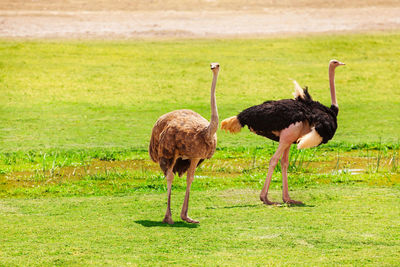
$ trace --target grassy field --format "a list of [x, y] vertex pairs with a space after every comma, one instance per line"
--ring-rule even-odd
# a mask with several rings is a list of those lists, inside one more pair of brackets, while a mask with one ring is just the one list
[[[160, 220], [165, 209], [165, 193], [136, 193], [129, 196], [52, 198], [21, 200], [0, 200], [0, 226], [2, 230], [0, 237], [0, 263], [6, 266], [94, 265], [123, 266], [127, 265], [142, 266], [175, 264], [201, 266], [299, 265], [352, 265], [397, 266], [400, 249], [399, 191], [388, 188], [334, 186], [322, 188], [318, 187], [295, 190], [292, 195], [307, 202], [307, 207], [267, 207], [258, 202], [258, 190], [230, 190], [193, 192], [189, 214], [202, 221], [200, 225], [191, 225], [177, 221], [173, 226], [162, 224]], [[184, 192], [174, 192], [172, 196], [172, 210], [174, 219], [178, 217]], [[276, 199], [278, 192], [272, 190], [272, 194]]]
[[[338, 100], [340, 105], [339, 128], [333, 142], [362, 143], [373, 142], [398, 143], [400, 130], [400, 96], [396, 69], [400, 68], [399, 58], [400, 34], [354, 35], [266, 39], [254, 40], [212, 40], [105, 42], [0, 41], [0, 80], [1, 84], [0, 115], [0, 151], [7, 151], [55, 148], [86, 148], [95, 147], [124, 148], [128, 147], [143, 149], [147, 147], [152, 126], [161, 114], [175, 109], [188, 108], [197, 111], [206, 118], [210, 118], [209, 91], [212, 76], [208, 63], [216, 61], [221, 63], [220, 77], [217, 86], [217, 99], [220, 117], [225, 118], [236, 114], [247, 107], [269, 99], [291, 98], [293, 89], [290, 78], [296, 79], [301, 85], [308, 85], [313, 97], [325, 104], [330, 104], [327, 68], [330, 58], [336, 58], [348, 64], [337, 70], [336, 80]], [[267, 143], [264, 139], [245, 131], [237, 136], [219, 133], [219, 147], [259, 146]]]
[[[378, 34], [336, 35], [242, 40], [94, 41], [44, 41], [0, 40], [0, 230], [0, 266], [101, 265], [235, 265], [363, 265], [395, 266], [400, 252], [400, 158], [400, 94], [398, 81], [400, 33], [382, 33]], [[292, 149], [289, 171], [289, 186], [293, 199], [305, 201], [305, 206], [265, 206], [257, 198], [265, 178], [268, 160], [276, 148], [276, 144], [251, 133], [246, 129], [236, 136], [218, 132], [218, 148], [213, 158], [204, 162], [198, 169], [192, 188], [188, 215], [202, 222], [197, 226], [180, 222], [179, 215], [186, 184], [185, 179], [176, 178], [173, 185], [172, 210], [175, 226], [161, 224], [166, 206], [166, 183], [159, 167], [148, 158], [147, 148], [152, 126], [161, 114], [175, 109], [188, 108], [210, 118], [209, 93], [212, 77], [208, 63], [218, 61], [221, 67], [217, 88], [217, 101], [221, 119], [235, 114], [247, 107], [269, 99], [291, 98], [293, 89], [290, 77], [308, 86], [313, 97], [325, 104], [330, 104], [327, 67], [330, 58], [336, 58], [348, 64], [337, 70], [336, 83], [340, 108], [338, 133], [329, 144], [303, 151]], [[271, 199], [281, 201], [281, 176], [279, 164], [271, 182]]]
[[[0, 198], [30, 198], [117, 195], [133, 194], [140, 191], [166, 191], [166, 183], [164, 177], [157, 164], [149, 161], [147, 151], [129, 150], [117, 152], [112, 152], [101, 150], [83, 150], [79, 151], [23, 153], [0, 155]], [[303, 188], [308, 186], [337, 184], [392, 187], [398, 188], [400, 181], [400, 161], [399, 157], [400, 147], [392, 149], [383, 148], [378, 150], [356, 150], [352, 151], [311, 149], [303, 151], [293, 150], [290, 156], [290, 185]], [[218, 150], [212, 159], [205, 162], [199, 167], [196, 173], [196, 180], [192, 186], [193, 190], [223, 190], [231, 188], [248, 188], [259, 189], [263, 185], [268, 166], [268, 161], [274, 150], [272, 146], [264, 149], [228, 149]], [[271, 186], [277, 190], [281, 187], [280, 165], [278, 165], [273, 177]], [[174, 190], [186, 190], [186, 180], [181, 178], [174, 181]]]

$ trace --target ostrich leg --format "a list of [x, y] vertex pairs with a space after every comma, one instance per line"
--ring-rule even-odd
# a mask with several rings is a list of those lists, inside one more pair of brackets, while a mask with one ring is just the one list
[[188, 210], [189, 198], [190, 193], [191, 185], [194, 179], [194, 176], [195, 170], [200, 159], [191, 159], [190, 167], [189, 168], [187, 172], [187, 185], [185, 197], [184, 202], [182, 208], [181, 215], [181, 219], [189, 223], [199, 223], [199, 221], [194, 220], [188, 217], [187, 214]]
[[170, 205], [171, 195], [171, 190], [172, 184], [174, 177], [174, 175], [172, 171], [172, 167], [171, 169], [168, 169], [166, 177], [167, 183], [168, 196], [167, 205], [167, 209], [163, 222], [166, 223], [170, 224], [174, 224], [174, 221], [172, 220], [171, 213]]
[[278, 148], [272, 157], [269, 163], [269, 166], [267, 176], [264, 185], [260, 194], [260, 200], [265, 204], [270, 205], [279, 204], [276, 202], [272, 202], [268, 200], [268, 196], [267, 196], [273, 172], [277, 164], [285, 149], [285, 146], [281, 143], [280, 142]]
[[173, 167], [175, 165], [176, 157], [175, 157], [171, 166], [167, 171], [166, 177], [167, 183], [167, 195], [168, 193], [167, 208], [166, 213], [163, 221], [164, 223], [173, 224], [174, 224], [174, 220], [173, 222], [172, 217], [170, 206], [171, 198], [171, 193], [172, 183], [174, 178]]
[[290, 145], [284, 152], [281, 160], [282, 172], [282, 185], [283, 183], [282, 190], [283, 190], [282, 194], [283, 202], [289, 204], [299, 205], [303, 204], [302, 202], [293, 200], [290, 198], [288, 188], [288, 179], [287, 174], [289, 163], [289, 159]]
[[[287, 174], [288, 160], [289, 150], [292, 143], [298, 139], [301, 135], [302, 131], [304, 131], [304, 124], [301, 122], [297, 122], [299, 123], [292, 124], [287, 128], [283, 130], [279, 134], [279, 144], [278, 148], [270, 160], [268, 172], [263, 188], [260, 194], [260, 199], [263, 203], [268, 205], [277, 204], [277, 203], [269, 201], [267, 197], [269, 187], [273, 172], [282, 155], [286, 152], [286, 162], [283, 156], [283, 165], [285, 165], [286, 170], [284, 171], [282, 166], [282, 174], [284, 174], [285, 172], [286, 178], [283, 179], [286, 184], [286, 190], [287, 190]], [[285, 191], [285, 184], [283, 187]], [[288, 197], [288, 192], [286, 191], [287, 195]]]

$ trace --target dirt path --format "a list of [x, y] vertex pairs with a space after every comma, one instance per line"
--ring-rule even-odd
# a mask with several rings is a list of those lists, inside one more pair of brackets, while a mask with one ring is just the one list
[[216, 37], [259, 36], [278, 34], [316, 33], [331, 32], [355, 32], [375, 30], [400, 30], [400, 2], [398, 6], [366, 6], [359, 8], [352, 7], [346, 8], [315, 7], [277, 8], [271, 7], [255, 10], [234, 10], [226, 11], [222, 10], [214, 11], [163, 11], [159, 10], [107, 11], [96, 10], [92, 11], [66, 10], [36, 10], [0, 9], [0, 37], [23, 38], [103, 38], [110, 39], [152, 37], [187, 37], [191, 38]]

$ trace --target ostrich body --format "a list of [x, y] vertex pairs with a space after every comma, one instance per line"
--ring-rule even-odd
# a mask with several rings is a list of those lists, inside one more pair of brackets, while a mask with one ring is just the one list
[[170, 224], [174, 223], [171, 216], [170, 204], [172, 184], [175, 172], [181, 177], [187, 171], [187, 185], [185, 197], [181, 213], [182, 220], [191, 223], [198, 223], [198, 221], [192, 219], [187, 216], [190, 190], [194, 177], [196, 167], [205, 159], [211, 158], [215, 151], [217, 140], [216, 132], [218, 128], [218, 113], [216, 103], [215, 90], [219, 68], [219, 63], [212, 63], [211, 68], [213, 72], [213, 79], [211, 89], [211, 118], [210, 122], [197, 113], [193, 111], [185, 109], [173, 111], [163, 115], [158, 119], [153, 128], [149, 148], [149, 152], [151, 159], [159, 164], [166, 178], [167, 182], [168, 193], [167, 210], [163, 222]]
[[279, 146], [269, 162], [269, 167], [267, 176], [262, 190], [260, 194], [260, 200], [269, 205], [277, 203], [268, 200], [268, 191], [273, 172], [279, 160], [281, 159], [283, 190], [283, 199], [284, 203], [293, 204], [303, 204], [299, 201], [295, 201], [290, 198], [288, 190], [287, 173], [289, 162], [289, 153], [291, 144], [296, 143], [298, 149], [313, 147], [329, 141], [334, 135], [337, 128], [337, 124], [338, 106], [336, 96], [334, 80], [335, 68], [345, 64], [335, 60], [331, 60], [329, 64], [329, 74], [331, 98], [331, 107], [327, 107], [316, 101], [313, 101], [307, 89], [303, 90], [295, 81], [295, 99], [286, 99], [274, 101], [267, 101], [259, 105], [253, 106], [244, 110], [236, 116], [223, 120], [221, 124], [221, 129], [234, 133], [238, 133], [246, 124], [252, 132], [257, 134], [279, 142]]

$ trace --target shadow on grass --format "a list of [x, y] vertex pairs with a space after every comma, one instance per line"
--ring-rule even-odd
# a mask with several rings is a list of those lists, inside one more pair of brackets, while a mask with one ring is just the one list
[[[224, 209], [241, 208], [253, 208], [261, 206], [257, 204], [250, 204], [252, 205], [246, 204], [248, 205], [237, 205], [221, 207], [206, 207], [206, 209]], [[282, 204], [269, 205], [272, 207], [280, 207], [278, 208], [287, 207], [293, 207], [291, 208], [298, 207], [314, 207], [314, 205], [302, 204], [290, 204], [280, 203]], [[267, 204], [266, 206], [268, 206]]]
[[170, 225], [161, 221], [140, 220], [135, 221], [135, 222], [145, 227], [179, 227], [192, 228], [196, 228], [200, 225], [198, 224], [191, 224], [180, 221], [181, 222], [175, 222], [174, 224]]
[[293, 207], [291, 208], [298, 207], [315, 207], [315, 205], [310, 205], [302, 203], [303, 204], [288, 204], [284, 203], [282, 204], [274, 205], [272, 206], [281, 207]]
[[231, 206], [219, 207], [206, 207], [206, 209], [224, 209], [239, 208], [246, 208], [257, 207], [258, 205], [253, 204], [251, 205], [235, 205]]
[[[206, 209], [224, 209], [241, 208], [253, 208], [258, 207], [261, 205], [253, 204], [251, 205], [237, 205], [221, 207], [206, 207]], [[269, 205], [265, 205], [265, 206], [282, 208], [283, 207], [292, 207], [290, 208], [299, 207], [313, 207], [316, 205], [300, 204], [290, 204], [280, 203], [282, 204]]]

